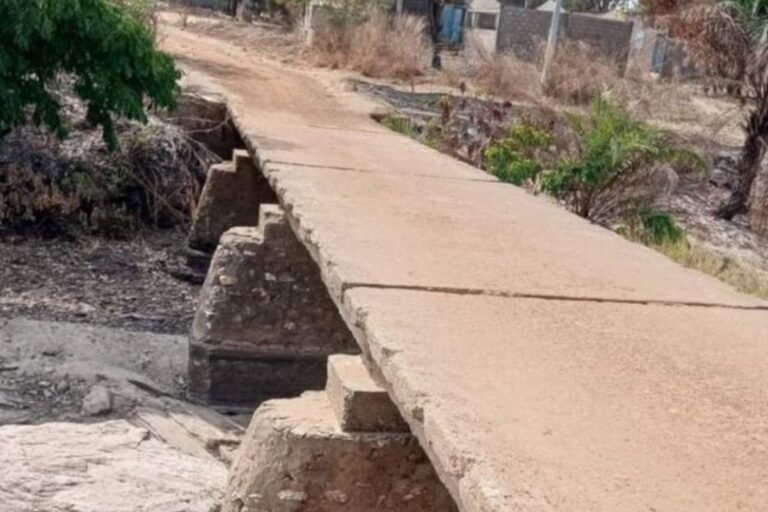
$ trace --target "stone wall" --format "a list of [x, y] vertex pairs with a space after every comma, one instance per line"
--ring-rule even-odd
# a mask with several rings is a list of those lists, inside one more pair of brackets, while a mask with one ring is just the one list
[[[523, 58], [531, 58], [535, 56], [539, 45], [547, 39], [552, 16], [551, 12], [526, 9], [516, 7], [505, 1], [502, 5], [497, 42], [497, 52], [512, 52]], [[567, 39], [584, 42], [601, 49], [606, 53], [616, 58], [623, 68], [626, 63], [632, 30], [632, 23], [579, 14], [562, 14], [561, 34]]]

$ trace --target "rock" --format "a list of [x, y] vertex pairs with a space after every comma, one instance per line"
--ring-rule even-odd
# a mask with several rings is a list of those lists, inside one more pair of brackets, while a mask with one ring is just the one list
[[200, 459], [182, 452], [149, 435], [146, 430], [121, 420], [87, 424], [54, 422], [31, 426], [16, 425], [0, 427], [0, 466], [3, 475], [0, 479], [0, 511], [7, 512], [45, 511], [50, 512], [211, 512], [222, 500], [227, 468], [211, 458]]
[[24, 411], [14, 410], [0, 410], [0, 426], [9, 424], [13, 424], [24, 423], [30, 420], [32, 417], [30, 413]]
[[112, 408], [112, 396], [108, 389], [103, 386], [98, 385], [93, 387], [83, 400], [82, 409], [83, 414], [90, 416], [96, 416], [106, 414], [110, 412]]

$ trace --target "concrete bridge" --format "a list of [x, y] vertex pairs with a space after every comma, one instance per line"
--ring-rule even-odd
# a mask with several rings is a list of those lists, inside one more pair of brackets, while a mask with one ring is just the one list
[[[479, 171], [382, 128], [367, 117], [368, 106], [351, 91], [327, 89], [320, 80], [258, 59], [222, 42], [168, 28], [164, 45], [182, 58], [188, 87], [224, 95], [248, 150], [215, 175], [256, 193], [268, 184], [280, 208], [232, 196], [216, 208], [245, 213], [245, 226], [225, 235], [213, 260], [193, 335], [193, 389], [203, 401], [225, 402], [229, 392], [242, 404], [263, 398], [247, 392], [283, 375], [291, 394], [324, 385], [327, 354], [358, 352], [373, 380], [360, 389], [384, 388], [461, 511], [535, 511], [710, 512], [764, 510], [768, 501], [768, 303], [736, 292], [712, 278], [681, 267], [661, 256]], [[258, 413], [249, 431], [251, 450], [237, 464], [232, 486], [253, 491], [254, 481], [279, 489], [250, 456], [276, 444], [257, 422], [283, 421], [295, 415], [305, 421], [326, 415], [318, 399], [304, 396], [305, 406], [273, 405]], [[325, 494], [335, 507], [312, 503], [313, 494], [284, 489], [276, 493], [295, 510], [353, 510], [348, 494]], [[257, 510], [263, 493], [240, 494], [225, 510]], [[274, 318], [265, 294], [293, 312], [291, 318]], [[450, 510], [441, 499], [436, 489], [420, 510]], [[355, 384], [331, 384], [327, 389], [332, 398]], [[217, 313], [241, 326], [220, 325]], [[201, 234], [218, 237], [224, 225]]]

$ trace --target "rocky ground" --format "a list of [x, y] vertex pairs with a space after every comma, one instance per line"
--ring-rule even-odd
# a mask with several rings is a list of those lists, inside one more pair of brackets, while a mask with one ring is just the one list
[[85, 325], [14, 318], [0, 321], [0, 424], [15, 423], [42, 423], [53, 420], [87, 422], [110, 418], [126, 418], [138, 406], [152, 405], [162, 407], [162, 399], [182, 400], [184, 395], [186, 366], [186, 338], [182, 336], [161, 335]]
[[4, 512], [212, 512], [219, 510], [218, 504], [223, 497], [227, 471], [223, 464], [202, 459], [179, 450], [154, 436], [146, 429], [121, 420], [114, 420], [90, 425], [71, 423], [50, 423], [40, 426], [14, 425], [0, 428], [0, 502]]

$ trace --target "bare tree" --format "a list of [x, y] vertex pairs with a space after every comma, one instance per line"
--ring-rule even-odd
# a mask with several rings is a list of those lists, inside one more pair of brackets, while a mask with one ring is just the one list
[[753, 190], [756, 184], [768, 146], [768, 47], [763, 47], [754, 52], [749, 61], [746, 68], [740, 96], [743, 102], [747, 103], [749, 109], [744, 127], [746, 137], [741, 152], [741, 156], [738, 168], [739, 174], [739, 180], [730, 198], [718, 211], [718, 215], [723, 218], [729, 219], [738, 214], [745, 213], [755, 210], [768, 209], [768, 197], [762, 195]]

